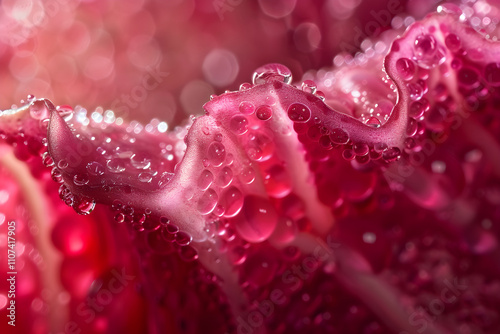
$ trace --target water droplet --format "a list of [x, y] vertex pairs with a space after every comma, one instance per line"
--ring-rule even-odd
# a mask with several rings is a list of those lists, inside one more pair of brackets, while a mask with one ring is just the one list
[[39, 120], [48, 119], [50, 115], [50, 113], [44, 100], [35, 100], [29, 107], [30, 116], [35, 119]]
[[356, 155], [352, 149], [346, 149], [342, 152], [342, 156], [345, 160], [349, 161], [353, 160], [356, 156]]
[[179, 232], [179, 227], [173, 224], [169, 224], [165, 226], [165, 229], [167, 233], [175, 235]]
[[252, 167], [247, 167], [249, 168], [246, 168], [242, 171], [240, 176], [242, 181], [248, 184], [252, 183], [255, 179], [256, 176], [255, 171]]
[[249, 242], [261, 242], [267, 239], [273, 232], [278, 220], [278, 215], [270, 202], [266, 199], [262, 197], [254, 195], [245, 196], [242, 211], [243, 215], [242, 219], [237, 220], [236, 224], [236, 228], [240, 236], [245, 240]]
[[258, 107], [256, 111], [256, 115], [258, 119], [265, 121], [270, 119], [272, 116], [272, 108], [268, 105], [263, 105], [259, 107]]
[[393, 147], [384, 151], [382, 155], [383, 159], [387, 162], [392, 162], [397, 160], [400, 158], [401, 152], [399, 148], [397, 147]]
[[461, 42], [458, 36], [454, 34], [449, 34], [445, 39], [445, 44], [448, 48], [449, 50], [453, 52], [458, 50], [461, 46]]
[[238, 245], [239, 246], [231, 247], [228, 253], [230, 260], [233, 265], [239, 265], [245, 262], [245, 261], [247, 257], [247, 253], [246, 249], [242, 246]]
[[407, 136], [411, 137], [415, 135], [417, 133], [418, 127], [418, 123], [415, 119], [410, 117], [408, 120], [408, 123], [406, 132]]
[[304, 92], [315, 94], [316, 93], [317, 87], [315, 82], [311, 80], [306, 80], [302, 83], [301, 88]]
[[370, 117], [366, 122], [365, 124], [371, 127], [375, 128], [379, 128], [381, 125], [381, 124], [380, 120], [376, 117]]
[[94, 161], [87, 164], [86, 168], [89, 174], [95, 176], [100, 176], [104, 174], [105, 173], [105, 169], [103, 165], [98, 162], [96, 162]]
[[89, 183], [89, 179], [86, 173], [80, 173], [82, 174], [78, 174], [74, 175], [73, 180], [75, 185], [79, 186], [83, 186], [88, 184]]
[[195, 248], [189, 245], [187, 246], [180, 247], [179, 252], [180, 257], [184, 260], [190, 262], [198, 259], [198, 253]]
[[107, 167], [110, 172], [115, 173], [120, 173], [126, 170], [124, 163], [121, 159], [112, 159], [107, 161]]
[[422, 98], [424, 91], [422, 87], [422, 86], [417, 83], [410, 83], [407, 85], [410, 98], [413, 100], [418, 100]]
[[50, 167], [54, 166], [54, 162], [52, 158], [49, 154], [48, 152], [44, 152], [42, 156], [42, 161], [45, 167]]
[[150, 167], [151, 165], [151, 161], [147, 155], [143, 153], [135, 153], [130, 157], [130, 161], [132, 166], [137, 169], [146, 169]]
[[178, 245], [182, 246], [186, 246], [190, 244], [192, 240], [192, 236], [185, 232], [181, 232], [183, 231], [176, 233], [176, 237], [175, 241]]
[[423, 114], [429, 110], [430, 106], [430, 105], [427, 99], [423, 98], [419, 101], [415, 101], [410, 104], [409, 112], [409, 116], [414, 118], [417, 119], [423, 116]]
[[248, 83], [244, 83], [240, 85], [239, 88], [240, 91], [244, 91], [249, 89], [252, 88], [252, 84]]
[[58, 168], [63, 170], [67, 168], [69, 164], [65, 159], [61, 159], [58, 163], [58, 165], [57, 163]]
[[226, 153], [225, 148], [223, 144], [219, 142], [212, 142], [208, 148], [207, 157], [209, 161], [213, 166], [217, 167], [221, 165], [224, 161], [226, 157]]
[[238, 135], [242, 135], [248, 131], [248, 121], [246, 117], [241, 115], [236, 115], [231, 118], [229, 126], [232, 132]]
[[418, 65], [426, 69], [432, 68], [443, 63], [446, 59], [445, 54], [447, 53], [443, 50], [443, 47], [438, 44], [434, 36], [427, 34], [422, 34], [417, 37], [415, 41], [414, 48], [414, 52]]
[[290, 105], [288, 109], [288, 116], [292, 121], [302, 123], [307, 122], [311, 117], [311, 112], [309, 108], [305, 105], [300, 103], [295, 103], [291, 105]]
[[61, 173], [60, 170], [54, 167], [51, 172], [51, 177], [54, 181], [58, 183], [62, 183], [63, 182], [63, 178]]
[[139, 172], [138, 178], [140, 182], [147, 183], [151, 182], [153, 178], [153, 174], [150, 172], [141, 172], [140, 174]]
[[292, 189], [292, 182], [289, 174], [283, 165], [279, 164], [274, 164], [274, 165], [265, 170], [265, 176], [264, 185], [269, 196], [276, 198], [280, 198], [284, 197], [290, 193]]
[[255, 106], [250, 102], [248, 102], [244, 101], [240, 103], [239, 108], [239, 109], [241, 113], [246, 115], [250, 115], [255, 112]]
[[365, 143], [355, 143], [353, 147], [353, 149], [354, 153], [358, 156], [364, 156], [368, 154], [369, 150], [369, 146]]
[[219, 173], [217, 179], [217, 185], [223, 188], [227, 187], [232, 181], [233, 179], [233, 174], [232, 170], [228, 167], [226, 165]]
[[94, 209], [96, 204], [94, 200], [92, 199], [77, 199], [73, 205], [74, 210], [79, 214], [82, 215], [87, 215], [91, 213]]
[[273, 64], [268, 64], [258, 68], [253, 74], [252, 79], [253, 84], [255, 85], [259, 84], [263, 84], [270, 81], [276, 80], [284, 82], [288, 84], [292, 82], [292, 74], [290, 70], [286, 66], [275, 63], [271, 63]]
[[198, 187], [203, 190], [204, 190], [208, 189], [214, 180], [214, 176], [213, 173], [208, 170], [203, 170], [198, 179]]
[[485, 78], [488, 83], [496, 87], [500, 86], [500, 63], [490, 63], [486, 65], [485, 70]]
[[336, 128], [332, 130], [329, 136], [332, 142], [339, 145], [346, 144], [349, 142], [349, 137], [347, 133], [343, 130], [339, 128]]
[[243, 195], [239, 189], [235, 187], [230, 187], [222, 194], [221, 199], [221, 203], [224, 208], [224, 217], [233, 217], [240, 212], [243, 205]]
[[415, 67], [414, 62], [407, 58], [399, 58], [396, 62], [396, 68], [398, 72], [404, 80], [408, 81], [412, 79], [414, 77], [415, 71]]
[[479, 86], [480, 82], [479, 81], [479, 74], [474, 69], [466, 67], [462, 67], [458, 72], [458, 76], [457, 74], [458, 81], [461, 85], [466, 87], [469, 88], [474, 88], [478, 86]]
[[200, 213], [204, 215], [211, 213], [214, 209], [217, 204], [218, 200], [218, 197], [216, 192], [213, 189], [209, 189], [199, 198], [197, 208]]
[[115, 215], [114, 220], [118, 223], [123, 223], [125, 219], [125, 215], [123, 213], [119, 213]]

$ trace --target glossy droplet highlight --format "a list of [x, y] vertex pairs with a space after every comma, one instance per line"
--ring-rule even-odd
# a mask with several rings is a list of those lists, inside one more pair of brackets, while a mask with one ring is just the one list
[[454, 34], [449, 34], [445, 39], [445, 44], [451, 52], [452, 51], [457, 51], [461, 46], [461, 42], [458, 36]]
[[278, 220], [278, 215], [270, 202], [266, 199], [262, 197], [254, 195], [247, 195], [244, 199], [241, 218], [237, 220], [236, 228], [240, 236], [245, 240], [249, 242], [261, 242], [267, 239], [271, 235], [275, 228]]
[[78, 186], [83, 186], [89, 183], [89, 179], [87, 175], [82, 173], [83, 174], [78, 174], [74, 175], [73, 180], [74, 184]]
[[252, 81], [254, 85], [261, 84], [271, 81], [275, 80], [283, 82], [287, 84], [291, 83], [292, 79], [292, 74], [290, 70], [286, 66], [275, 63], [271, 63], [273, 64], [268, 64], [260, 67], [254, 72], [252, 77]]
[[233, 174], [232, 170], [228, 167], [226, 165], [220, 172], [217, 178], [216, 184], [221, 187], [224, 188], [226, 187], [232, 182], [233, 178]]
[[219, 142], [213, 142], [209, 145], [207, 153], [208, 162], [209, 160], [210, 164], [216, 167], [220, 166], [224, 161], [226, 157], [226, 153], [225, 148], [223, 144]]
[[197, 183], [199, 188], [203, 190], [204, 190], [208, 189], [213, 182], [214, 181], [214, 177], [213, 173], [208, 170], [203, 170], [198, 179], [198, 181]]
[[347, 133], [343, 130], [339, 128], [337, 128], [332, 130], [329, 136], [331, 141], [335, 144], [341, 145], [343, 144], [347, 144], [349, 141], [349, 137]]
[[311, 112], [309, 108], [307, 106], [300, 103], [295, 103], [291, 105], [290, 105], [288, 109], [288, 116], [291, 120], [295, 122], [302, 123], [307, 122], [311, 117]]
[[233, 217], [239, 213], [243, 205], [243, 195], [239, 189], [235, 187], [230, 187], [222, 194], [221, 198], [221, 202], [224, 208], [224, 217]]
[[241, 102], [239, 106], [239, 110], [242, 114], [249, 115], [253, 114], [255, 111], [255, 107], [251, 102], [247, 102], [243, 101], [245, 102]]
[[218, 200], [218, 197], [216, 192], [213, 189], [209, 189], [199, 198], [197, 208], [200, 213], [204, 215], [211, 213], [214, 209], [217, 204]]
[[257, 118], [264, 121], [269, 120], [272, 116], [272, 109], [271, 107], [267, 105], [264, 105], [257, 108], [256, 113]]
[[401, 153], [400, 149], [396, 147], [392, 147], [384, 151], [382, 154], [383, 159], [387, 162], [392, 162], [398, 160], [400, 157]]
[[99, 163], [94, 161], [87, 164], [86, 168], [88, 173], [91, 175], [96, 176], [100, 176], [104, 174], [105, 173], [105, 169], [103, 165]]
[[94, 209], [96, 204], [94, 200], [90, 199], [79, 199], [78, 201], [77, 199], [73, 205], [74, 210], [79, 214], [83, 215], [87, 215], [91, 213]]
[[133, 154], [130, 158], [130, 161], [133, 167], [137, 169], [146, 169], [150, 167], [151, 165], [151, 161], [147, 155], [140, 153], [135, 153], [137, 154]]
[[112, 159], [107, 162], [107, 167], [110, 172], [115, 173], [120, 173], [126, 170], [124, 163], [119, 159]]
[[232, 132], [238, 135], [242, 135], [248, 131], [248, 121], [246, 117], [241, 115], [236, 115], [231, 118], [229, 126]]
[[396, 68], [398, 72], [404, 80], [410, 80], [414, 77], [415, 71], [415, 67], [414, 62], [407, 58], [399, 58], [396, 62]]

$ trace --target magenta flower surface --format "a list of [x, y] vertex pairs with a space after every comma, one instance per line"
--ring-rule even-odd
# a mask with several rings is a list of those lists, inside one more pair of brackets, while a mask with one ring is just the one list
[[431, 2], [305, 1], [219, 1], [117, 2], [49, 3], [33, 1], [3, 3], [0, 21], [5, 34], [0, 55], [6, 84], [1, 100], [23, 99], [0, 113], [0, 243], [1, 256], [0, 329], [7, 333], [398, 333], [498, 333], [500, 329], [500, 55], [497, 25], [500, 19], [498, 3], [489, 1], [437, 4]]

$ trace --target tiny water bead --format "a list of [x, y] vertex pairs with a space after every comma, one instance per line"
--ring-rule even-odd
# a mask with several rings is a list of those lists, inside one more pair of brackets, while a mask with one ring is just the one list
[[175, 241], [178, 245], [182, 246], [186, 246], [190, 244], [192, 240], [192, 236], [185, 232], [179, 231], [176, 235]]
[[379, 128], [381, 125], [381, 121], [376, 117], [370, 117], [366, 122], [365, 124], [371, 127], [375, 128]]
[[226, 154], [225, 147], [222, 143], [218, 142], [213, 142], [209, 145], [208, 149], [207, 156], [209, 163], [215, 167], [221, 166], [224, 161], [226, 157]]
[[126, 169], [124, 162], [120, 159], [115, 158], [115, 159], [108, 160], [106, 164], [109, 171], [113, 173], [121, 173], [125, 171]]
[[232, 132], [238, 135], [240, 135], [245, 134], [248, 130], [248, 119], [244, 116], [240, 115], [236, 115], [232, 117], [230, 121], [230, 125], [229, 125]]
[[197, 208], [200, 213], [204, 215], [211, 213], [214, 209], [217, 204], [218, 200], [218, 196], [214, 189], [209, 189], [199, 198]]
[[81, 174], [75, 174], [73, 178], [73, 181], [75, 185], [79, 186], [83, 186], [88, 184], [89, 183], [89, 179], [87, 174], [79, 173]]
[[101, 164], [98, 162], [94, 161], [87, 164], [86, 169], [89, 174], [95, 176], [102, 176], [105, 172], [105, 167]]
[[474, 88], [478, 87], [480, 83], [479, 78], [479, 73], [473, 69], [472, 68], [468, 68], [462, 67], [458, 72], [457, 78], [458, 78], [459, 83], [463, 86], [467, 88]]
[[427, 34], [421, 34], [415, 39], [414, 46], [414, 56], [419, 66], [423, 67], [425, 69], [429, 69], [441, 64], [445, 61], [445, 52], [442, 46], [438, 43], [433, 35]]
[[83, 215], [87, 215], [91, 213], [94, 210], [96, 203], [93, 199], [88, 199], [85, 198], [81, 199], [76, 199], [73, 205], [74, 210], [79, 214]]
[[246, 115], [250, 115], [254, 113], [255, 111], [255, 106], [250, 102], [248, 102], [242, 101], [239, 106], [239, 110], [242, 114]]
[[338, 145], [347, 144], [349, 141], [349, 137], [347, 133], [343, 130], [339, 128], [334, 128], [329, 135], [330, 138], [333, 143]]
[[311, 80], [306, 80], [302, 83], [301, 88], [304, 92], [315, 94], [317, 90], [317, 87], [315, 82]]
[[445, 44], [448, 48], [449, 50], [453, 52], [458, 51], [461, 46], [461, 42], [459, 37], [457, 35], [453, 34], [448, 34], [445, 39]]
[[44, 100], [35, 100], [29, 107], [30, 116], [35, 119], [40, 120], [48, 119], [50, 115], [50, 112]]
[[273, 111], [272, 113], [272, 108], [268, 105], [263, 105], [259, 107], [258, 107], [256, 111], [256, 115], [258, 119], [265, 121], [270, 119], [272, 117]]
[[259, 84], [263, 84], [267, 82], [273, 80], [277, 80], [289, 84], [292, 82], [292, 73], [289, 68], [281, 64], [273, 63], [272, 64], [268, 64], [260, 67], [254, 71], [252, 78], [252, 83], [255, 85]]
[[130, 158], [131, 165], [135, 168], [138, 169], [148, 169], [151, 165], [151, 161], [149, 157], [146, 154], [142, 153], [134, 153]]
[[223, 206], [224, 210], [224, 217], [233, 217], [239, 213], [243, 205], [243, 199], [244, 197], [241, 191], [237, 188], [233, 186], [224, 191], [221, 197], [221, 201], [220, 201]]
[[382, 158], [387, 162], [393, 162], [399, 159], [401, 155], [401, 153], [400, 149], [396, 147], [393, 147], [386, 150], [382, 153]]
[[201, 190], [205, 190], [208, 189], [213, 182], [214, 181], [214, 177], [213, 173], [208, 170], [203, 170], [198, 179], [198, 183], [197, 181], [198, 186]]
[[252, 195], [245, 196], [241, 214], [236, 222], [236, 228], [240, 236], [245, 240], [249, 242], [260, 242], [266, 240], [273, 232], [278, 220], [278, 215], [273, 205], [266, 199], [260, 196]]
[[304, 123], [308, 121], [311, 117], [311, 110], [306, 105], [299, 103], [294, 103], [289, 106], [288, 111], [288, 116], [292, 121], [300, 123]]
[[244, 169], [241, 172], [240, 176], [242, 181], [248, 184], [252, 183], [255, 179], [256, 177], [256, 173], [253, 167], [248, 167]]
[[428, 111], [430, 107], [429, 101], [427, 99], [423, 98], [421, 100], [413, 102], [410, 105], [409, 112], [409, 116], [418, 119], [424, 115], [424, 113]]
[[233, 174], [232, 169], [226, 166], [219, 172], [216, 182], [217, 185], [223, 188], [227, 187], [233, 180]]
[[414, 78], [415, 70], [416, 70], [413, 61], [407, 58], [401, 58], [396, 61], [396, 68], [399, 73], [404, 80], [408, 81]]
[[138, 174], [138, 179], [140, 182], [147, 183], [151, 182], [153, 178], [153, 174], [150, 172], [142, 172]]

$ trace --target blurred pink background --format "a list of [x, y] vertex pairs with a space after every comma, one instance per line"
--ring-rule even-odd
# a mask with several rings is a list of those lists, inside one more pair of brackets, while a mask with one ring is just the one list
[[100, 106], [105, 109], [112, 109], [119, 115], [145, 122], [155, 116], [171, 124], [177, 123], [189, 114], [199, 114], [210, 95], [237, 89], [240, 84], [250, 80], [254, 69], [268, 62], [280, 62], [291, 68], [297, 80], [307, 70], [331, 66], [334, 55], [342, 51], [354, 53], [365, 37], [375, 35], [404, 19], [407, 12], [420, 16], [437, 2], [429, 0], [424, 1], [298, 0], [139, 0], [135, 1], [49, 0], [7, 0], [0, 3], [0, 108], [5, 110], [30, 94], [51, 99], [58, 105], [81, 105], [90, 110]]

